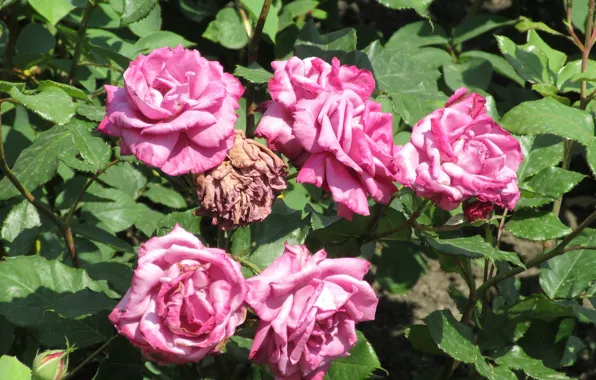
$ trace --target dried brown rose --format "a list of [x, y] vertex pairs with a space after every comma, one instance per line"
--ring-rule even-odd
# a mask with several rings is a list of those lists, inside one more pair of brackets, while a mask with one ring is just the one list
[[225, 160], [218, 167], [198, 175], [196, 181], [197, 193], [202, 206], [195, 213], [213, 217], [212, 223], [226, 230], [258, 221], [262, 221], [270, 214], [273, 202], [280, 191], [286, 188], [284, 178], [287, 168], [286, 164], [267, 147], [251, 139], [246, 138], [241, 131], [235, 131], [235, 141]]

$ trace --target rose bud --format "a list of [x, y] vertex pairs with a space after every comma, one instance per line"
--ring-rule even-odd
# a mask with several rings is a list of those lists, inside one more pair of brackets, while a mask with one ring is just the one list
[[473, 202], [468, 203], [464, 203], [463, 208], [465, 218], [468, 223], [471, 223], [477, 220], [484, 219], [489, 219], [490, 215], [494, 210], [494, 206], [492, 203], [479, 201], [478, 200]]
[[41, 353], [36, 356], [33, 362], [32, 369], [32, 380], [59, 380], [65, 377], [68, 369], [68, 352], [61, 350], [49, 350]]
[[202, 206], [197, 210], [197, 214], [211, 216], [213, 225], [218, 225], [224, 230], [246, 225], [250, 223], [263, 220], [270, 214], [273, 202], [280, 191], [286, 188], [284, 178], [287, 168], [286, 164], [267, 147], [251, 139], [247, 139], [241, 131], [236, 131], [234, 144], [225, 160], [218, 167], [197, 176], [197, 193]]

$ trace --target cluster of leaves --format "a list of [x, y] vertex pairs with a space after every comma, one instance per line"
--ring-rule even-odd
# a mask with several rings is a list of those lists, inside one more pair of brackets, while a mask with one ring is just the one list
[[[408, 189], [402, 189], [387, 207], [371, 204], [371, 216], [356, 216], [352, 222], [339, 218], [334, 204], [320, 189], [291, 180], [267, 220], [229, 233], [229, 253], [264, 270], [282, 252], [284, 243], [307, 244], [312, 251], [325, 247], [330, 257], [361, 256], [374, 263], [376, 281], [385, 292], [405, 294], [425, 271], [427, 260], [438, 260], [445, 271], [458, 273], [470, 287], [470, 299], [453, 289], [449, 291], [464, 318], [459, 322], [450, 310], [435, 310], [420, 324], [408, 327], [407, 336], [415, 350], [447, 359], [447, 370], [463, 362], [473, 377], [493, 379], [565, 379], [564, 368], [573, 365], [587, 344], [578, 333], [581, 324], [596, 324], [596, 312], [581, 301], [587, 299], [596, 304], [596, 275], [591, 266], [596, 230], [588, 228], [577, 234], [557, 217], [561, 197], [593, 173], [568, 170], [571, 157], [587, 163], [593, 172], [596, 168], [595, 102], [586, 95], [595, 90], [596, 64], [590, 60], [582, 70], [582, 62], [550, 47], [547, 38], [563, 38], [562, 34], [539, 22], [482, 14], [469, 17], [448, 31], [437, 21], [421, 20], [400, 27], [393, 35], [369, 41], [358, 29], [347, 28], [326, 33], [320, 32], [334, 9], [327, 1], [274, 1], [264, 25], [262, 43], [274, 59], [319, 56], [373, 71], [377, 84], [375, 97], [394, 118], [395, 143], [408, 142], [412, 125], [443, 104], [453, 90], [465, 86], [487, 97], [490, 114], [506, 129], [519, 137], [525, 159], [517, 174], [522, 196], [511, 218], [485, 222], [487, 231], [497, 232], [497, 224], [519, 239], [552, 243], [571, 235], [568, 247], [582, 247], [542, 262], [539, 278], [544, 294], [521, 295], [519, 280], [509, 277], [496, 284], [496, 292], [477, 299], [473, 267], [496, 268], [497, 276], [525, 266], [516, 253], [500, 249], [497, 241], [475, 224], [461, 222], [461, 208], [450, 213], [427, 204]], [[194, 25], [192, 35], [161, 30], [166, 8], [154, 0], [11, 0], [0, 5], [8, 13], [7, 22], [1, 21], [0, 49], [7, 72], [0, 82], [0, 91], [12, 100], [1, 103], [2, 139], [7, 166], [37, 203], [25, 199], [6, 175], [0, 179], [0, 287], [0, 365], [0, 378], [27, 379], [29, 366], [38, 349], [77, 346], [70, 363], [79, 365], [93, 352], [96, 365], [85, 367], [89, 379], [164, 379], [223, 377], [221, 366], [210, 357], [194, 366], [159, 366], [147, 360], [123, 338], [116, 338], [107, 316], [130, 285], [138, 245], [150, 237], [167, 234], [176, 223], [214, 246], [218, 233], [208, 220], [192, 215], [196, 204], [192, 178], [170, 178], [128, 157], [121, 157], [115, 143], [94, 131], [104, 115], [103, 84], [123, 85], [122, 73], [137, 55], [164, 46], [195, 46], [197, 29], [213, 51], [201, 49], [203, 55], [217, 57], [265, 98], [269, 57], [259, 58], [258, 63], [244, 64], [243, 53], [256, 28], [264, 0], [242, 0], [231, 6], [223, 1], [177, 0], [177, 16]], [[231, 377], [260, 379], [272, 376], [264, 366], [251, 365], [247, 358], [255, 328], [248, 322], [225, 346], [223, 358]], [[327, 379], [364, 379], [382, 367], [372, 347], [362, 333], [350, 356], [334, 362], [327, 374]], [[379, 0], [392, 9], [411, 8], [425, 18], [431, 0]], [[501, 54], [463, 48], [478, 39], [494, 41]], [[573, 20], [579, 30], [586, 30], [587, 9], [574, 8]], [[72, 267], [72, 249], [62, 235], [69, 230], [81, 268]], [[434, 367], [420, 377], [427, 379], [445, 372]], [[236, 128], [245, 129], [245, 111], [242, 107]], [[526, 44], [516, 44], [512, 38], [526, 34]], [[490, 33], [514, 33], [510, 38]], [[254, 275], [250, 269], [243, 268], [246, 277]]]

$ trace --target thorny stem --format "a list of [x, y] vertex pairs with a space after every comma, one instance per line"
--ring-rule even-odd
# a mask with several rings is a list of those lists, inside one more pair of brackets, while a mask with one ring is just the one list
[[554, 249], [543, 255], [536, 257], [525, 264], [526, 268], [521, 267], [517, 267], [502, 273], [490, 279], [477, 289], [478, 296], [481, 296], [490, 288], [500, 282], [510, 277], [512, 277], [529, 269], [540, 265], [544, 262], [571, 250], [586, 249], [594, 248], [590, 247], [587, 248], [574, 246], [573, 249], [566, 249], [567, 245], [581, 233], [586, 228], [596, 220], [596, 211], [594, 211], [575, 230], [561, 241]]
[[[257, 60], [260, 40], [266, 19], [270, 8], [272, 4], [272, 0], [265, 0], [258, 20], [255, 29], [248, 47], [248, 57], [247, 64], [249, 65]], [[249, 139], [254, 137], [255, 125], [255, 85], [254, 83], [248, 82], [246, 86], [246, 91], [245, 95], [246, 99], [246, 135]]]
[[[596, 40], [596, 30], [594, 27], [594, 22], [595, 0], [590, 0], [589, 4], [586, 29], [585, 38], [583, 45], [574, 31], [572, 20], [572, 10], [573, 0], [567, 0], [567, 15], [566, 24], [568, 31], [574, 42], [578, 47], [582, 54], [581, 73], [585, 73], [588, 69], [589, 57], [592, 48]], [[585, 110], [588, 103], [592, 98], [592, 94], [587, 95], [587, 80], [580, 80], [580, 109]], [[564, 149], [562, 165], [562, 169], [568, 169], [571, 161], [571, 154], [573, 146], [573, 141], [567, 139], [564, 143]], [[562, 205], [563, 195], [553, 203], [553, 214], [558, 217]]]
[[408, 227], [418, 226], [416, 223], [416, 219], [421, 215], [430, 203], [430, 200], [425, 200], [411, 216], [407, 221], [403, 223], [399, 226], [395, 228], [372, 236], [365, 241], [369, 242], [374, 240], [378, 240], [391, 235], [404, 229]]
[[240, 256], [232, 256], [233, 259], [241, 264], [241, 265], [246, 267], [253, 271], [257, 276], [260, 272], [261, 274], [261, 269], [255, 264], [248, 260]]
[[87, 190], [96, 179], [109, 168], [114, 165], [121, 161], [117, 159], [107, 164], [104, 168], [98, 170], [87, 182], [79, 194], [77, 198], [73, 204], [70, 208], [68, 213], [66, 217], [66, 225], [70, 227], [71, 221], [74, 213], [83, 196]]
[[[73, 267], [77, 268], [80, 266], [74, 245], [74, 240], [71, 231], [61, 219], [53, 213], [51, 209], [40, 201], [32, 194], [27, 190], [8, 166], [5, 155], [3, 143], [0, 140], [0, 167], [8, 179], [25, 198], [25, 199], [56, 224], [64, 239], [70, 255]], [[2, 136], [1, 109], [2, 102], [7, 101], [11, 101], [14, 99], [9, 98], [0, 100], [0, 136]]]
[[113, 340], [119, 336], [120, 335], [114, 335], [100, 347], [92, 353], [79, 365], [73, 370], [66, 375], [63, 380], [68, 380], [74, 377], [74, 375], [92, 361], [97, 356], [107, 348]]
[[81, 51], [86, 32], [90, 14], [95, 5], [95, 0], [87, 0], [83, 13], [81, 21], [78, 32], [78, 39], [76, 43], [73, 55], [71, 66], [68, 77], [69, 84], [73, 83], [79, 59], [80, 59]]

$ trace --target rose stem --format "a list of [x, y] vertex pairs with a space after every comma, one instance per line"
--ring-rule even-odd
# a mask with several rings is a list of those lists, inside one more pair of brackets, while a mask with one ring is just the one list
[[68, 83], [72, 84], [74, 80], [76, 74], [76, 70], [81, 53], [81, 50], [85, 36], [90, 15], [91, 12], [95, 5], [95, 0], [87, 0], [83, 13], [81, 21], [78, 32], [78, 39], [75, 45], [75, 47], [68, 77]]
[[[27, 190], [8, 166], [5, 155], [3, 143], [4, 142], [0, 141], [0, 167], [8, 179], [23, 196], [30, 203], [40, 211], [46, 215], [50, 220], [56, 224], [62, 235], [69, 251], [73, 267], [77, 268], [79, 267], [79, 263], [74, 244], [73, 236], [71, 231], [61, 219], [53, 213], [51, 209], [40, 201], [32, 194]], [[0, 136], [2, 136], [1, 105], [4, 101], [14, 101], [10, 98], [0, 100]]]
[[[253, 34], [248, 46], [247, 66], [257, 61], [259, 46], [262, 33], [267, 16], [273, 0], [265, 0]], [[247, 82], [245, 95], [246, 101], [246, 136], [249, 138], [253, 138], [255, 129], [255, 119], [254, 115], [256, 106], [255, 103], [255, 83]]]

